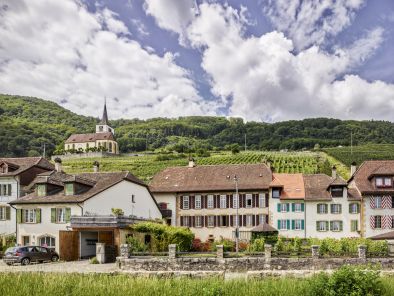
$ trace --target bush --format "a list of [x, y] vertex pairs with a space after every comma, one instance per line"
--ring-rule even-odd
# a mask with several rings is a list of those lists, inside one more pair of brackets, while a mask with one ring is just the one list
[[250, 245], [249, 249], [253, 252], [263, 252], [264, 250], [265, 241], [264, 238], [258, 238], [254, 240], [253, 241]]
[[373, 295], [375, 296], [382, 295], [382, 284], [380, 280], [379, 272], [376, 268], [359, 266], [354, 266], [344, 265], [330, 276], [326, 274], [320, 274], [310, 279], [310, 295], [329, 296], [339, 296], [345, 295], [358, 296]]
[[89, 260], [90, 264], [99, 264], [99, 263], [96, 257], [93, 257]]
[[122, 209], [118, 208], [112, 208], [111, 210], [113, 215], [118, 216], [122, 216], [124, 215], [124, 211]]
[[147, 251], [148, 247], [139, 240], [137, 238], [133, 237], [129, 236], [131, 237], [127, 237], [126, 241], [129, 247], [129, 251], [130, 253], [137, 252], [143, 252]]
[[218, 245], [223, 245], [223, 251], [226, 252], [231, 252], [235, 251], [235, 243], [234, 241], [229, 239], [222, 238], [219, 240], [214, 242], [213, 244], [212, 251], [216, 251], [217, 248], [215, 247]]

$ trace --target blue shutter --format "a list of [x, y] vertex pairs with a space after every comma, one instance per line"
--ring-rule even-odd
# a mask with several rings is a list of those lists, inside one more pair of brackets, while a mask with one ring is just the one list
[[305, 228], [305, 221], [303, 220], [301, 220], [301, 229], [304, 230]]
[[301, 211], [304, 212], [305, 208], [305, 204], [303, 203], [301, 203]]
[[278, 220], [277, 223], [277, 228], [279, 231], [280, 227], [280, 220]]
[[290, 220], [287, 220], [287, 229], [290, 229]]
[[280, 212], [281, 212], [280, 207], [280, 203], [278, 203], [277, 206], [277, 211]]

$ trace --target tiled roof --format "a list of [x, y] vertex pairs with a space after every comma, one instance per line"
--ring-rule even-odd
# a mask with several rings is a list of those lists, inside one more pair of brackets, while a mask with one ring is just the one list
[[20, 158], [0, 158], [0, 165], [1, 163], [5, 163], [10, 166], [15, 168], [15, 170], [2, 174], [0, 172], [0, 176], [15, 176], [33, 167], [37, 167], [48, 170], [53, 170], [55, 166], [46, 159], [42, 157], [22, 157]]
[[152, 192], [193, 192], [216, 191], [231, 191], [235, 190], [234, 176], [236, 175], [238, 179], [238, 188], [241, 190], [255, 190], [268, 189], [269, 185], [272, 180], [272, 173], [266, 164], [239, 164], [237, 165], [209, 165], [190, 167], [173, 167], [165, 169], [154, 176], [150, 184], [150, 188]]
[[376, 240], [394, 240], [394, 231], [389, 231], [391, 232], [385, 232], [387, 233], [380, 234], [370, 237], [369, 238], [369, 239]]
[[101, 132], [103, 133], [99, 133], [79, 134], [74, 134], [69, 137], [65, 142], [67, 144], [78, 143], [93, 142], [99, 140], [115, 140], [114, 135], [110, 132]]
[[364, 161], [356, 171], [354, 175], [351, 177], [350, 181], [354, 180], [355, 185], [362, 194], [378, 194], [387, 193], [389, 194], [394, 193], [394, 188], [376, 188], [371, 176], [382, 175], [389, 175], [394, 176], [394, 160], [375, 160], [371, 161]]
[[[87, 191], [80, 194], [72, 195], [65, 195], [63, 190], [51, 195], [41, 197], [36, 195], [36, 192], [31, 193], [16, 200], [11, 204], [21, 204], [44, 203], [69, 203], [82, 202], [118, 183], [123, 180], [127, 180], [141, 185], [147, 187], [145, 183], [137, 178], [129, 172], [102, 172], [98, 173], [84, 173], [75, 175], [75, 178], [91, 183], [92, 187]], [[55, 185], [64, 186], [64, 182], [70, 181], [74, 176], [63, 173], [53, 172], [51, 175], [45, 174], [37, 176], [37, 177], [33, 183], [42, 181], [41, 179], [46, 179], [50, 182], [55, 182]]]
[[272, 226], [267, 223], [263, 223], [251, 229], [251, 232], [277, 232], [279, 231]]
[[305, 190], [303, 176], [302, 174], [286, 174], [274, 173], [273, 176], [274, 180], [271, 182], [270, 187], [282, 187], [280, 199], [305, 199]]

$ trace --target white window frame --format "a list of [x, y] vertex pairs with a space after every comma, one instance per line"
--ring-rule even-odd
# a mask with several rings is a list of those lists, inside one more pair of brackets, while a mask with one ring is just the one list
[[284, 213], [287, 212], [288, 212], [287, 209], [287, 203], [280, 203], [280, 212]]
[[351, 203], [350, 208], [351, 209], [350, 214], [358, 214], [358, 204], [356, 203]]
[[56, 223], [66, 223], [66, 219], [65, 216], [66, 212], [66, 208], [56, 208]]
[[328, 205], [326, 204], [318, 204], [318, 210], [319, 208], [318, 213], [319, 214], [327, 214], [328, 212]]
[[[375, 215], [374, 218], [374, 223], [375, 225], [374, 229], [382, 229], [382, 216], [380, 215]], [[379, 222], [379, 223], [380, 224], [378, 228], [377, 226], [377, 217], [380, 217]]]
[[246, 227], [252, 227], [253, 223], [252, 215], [246, 215]]
[[0, 221], [5, 220], [6, 220], [6, 207], [4, 206], [0, 206]]
[[[272, 189], [272, 198], [278, 198], [279, 200], [280, 196], [280, 189]], [[274, 195], [274, 192], [277, 192], [278, 194], [279, 195]]]
[[213, 215], [209, 216], [206, 217], [208, 217], [207, 220], [207, 227], [214, 227], [214, 220], [215, 216], [211, 216]]
[[281, 219], [279, 224], [280, 228], [279, 226], [279, 230], [288, 230], [287, 225], [287, 220], [285, 219]]
[[260, 193], [259, 196], [259, 208], [265, 208], [266, 206], [265, 201], [266, 203], [265, 194]]
[[319, 227], [318, 231], [320, 232], [324, 232], [328, 231], [327, 226], [327, 222], [329, 221], [317, 221], [319, 226], [318, 229]]
[[263, 214], [259, 214], [258, 218], [259, 220], [259, 226], [261, 224], [265, 224], [266, 223], [265, 220], [265, 215]]
[[300, 203], [294, 203], [294, 212], [302, 212], [302, 204]]
[[195, 227], [202, 227], [202, 222], [201, 224], [202, 220], [202, 216], [195, 216]]
[[225, 195], [220, 195], [220, 208], [222, 209], [227, 208], [227, 196]]
[[36, 223], [36, 213], [35, 209], [23, 209], [22, 213], [23, 215], [23, 222], [26, 223]]
[[342, 207], [341, 206], [340, 204], [331, 204], [331, 208], [332, 210], [336, 209], [335, 211], [331, 211], [331, 214], [339, 214], [342, 212], [338, 210]]
[[298, 230], [296, 231], [302, 230], [302, 219], [295, 219], [294, 222], [294, 230]]
[[237, 215], [233, 215], [233, 222], [235, 227], [237, 226], [241, 226], [237, 223], [239, 223], [239, 217], [241, 216]]
[[188, 216], [184, 216], [182, 217], [183, 221], [183, 226], [189, 227], [189, 221], [190, 217]]
[[[253, 206], [253, 195], [251, 194], [246, 194], [245, 204], [245, 208], [252, 208]], [[248, 205], [248, 201], [250, 201], [250, 205]]]
[[214, 208], [214, 196], [212, 195], [208, 195], [207, 200], [207, 208], [211, 209]]
[[[336, 220], [332, 221], [330, 222], [332, 222], [332, 226], [333, 226], [331, 230], [331, 231], [335, 232], [339, 232], [341, 231], [341, 227], [340, 225], [341, 223], [340, 222], [342, 221]], [[335, 227], [336, 226], [338, 227]]]
[[[45, 240], [45, 244], [48, 249], [50, 249], [55, 250], [56, 244], [56, 238], [52, 236], [48, 235], [44, 235], [46, 236], [42, 236], [38, 238], [38, 241], [40, 246], [45, 246], [43, 245], [41, 240], [43, 239]], [[47, 244], [48, 240], [49, 238], [49, 244]], [[54, 244], [52, 246], [52, 242], [53, 240]]]
[[196, 195], [195, 198], [195, 209], [201, 209], [202, 207], [202, 202], [201, 195]]
[[[392, 178], [390, 177], [385, 177], [384, 179], [384, 183], [383, 181], [385, 187], [392, 187]], [[389, 183], [386, 183], [386, 181], [389, 181]]]
[[234, 196], [233, 194], [233, 208], [235, 209], [239, 208], [239, 195], [235, 194]]
[[188, 210], [190, 207], [189, 200], [190, 202], [189, 196], [183, 196], [182, 202], [183, 204], [183, 208], [184, 210]]
[[381, 209], [382, 207], [382, 197], [380, 196], [374, 197], [375, 199], [375, 208], [377, 209]]

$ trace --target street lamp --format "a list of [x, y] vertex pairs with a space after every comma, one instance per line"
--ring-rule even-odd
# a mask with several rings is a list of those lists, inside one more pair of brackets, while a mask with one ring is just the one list
[[236, 252], [238, 255], [239, 249], [239, 212], [238, 214], [239, 202], [238, 185], [238, 179], [236, 175], [234, 175], [234, 179], [236, 194], [236, 229], [235, 233], [236, 245]]

